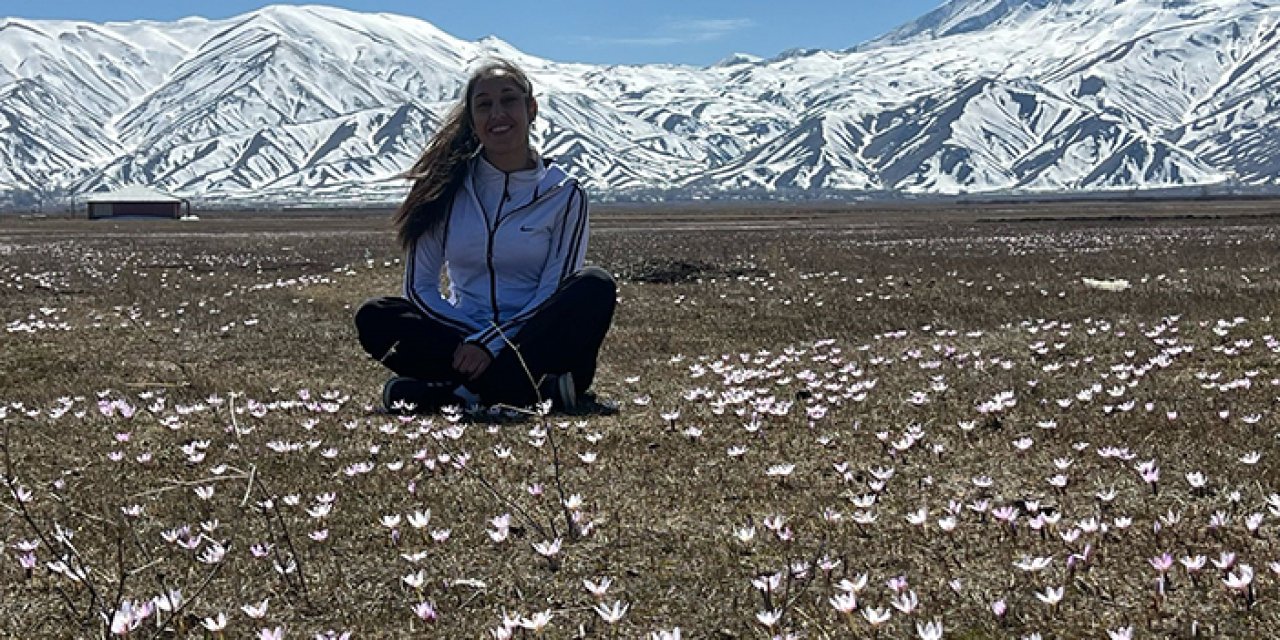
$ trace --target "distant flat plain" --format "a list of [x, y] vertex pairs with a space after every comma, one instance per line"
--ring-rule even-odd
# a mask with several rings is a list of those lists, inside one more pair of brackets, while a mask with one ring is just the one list
[[[979, 223], [1047, 222], [1131, 222], [1203, 219], [1243, 219], [1280, 217], [1280, 198], [1184, 199], [1100, 198], [1039, 201], [843, 201], [833, 200], [798, 202], [729, 201], [653, 203], [605, 203], [592, 206], [592, 229], [615, 232], [663, 229], [747, 229], [824, 228]], [[213, 230], [297, 228], [299, 219], [313, 221], [305, 225], [315, 232], [378, 229], [378, 218], [389, 220], [394, 210], [387, 208], [305, 208], [244, 210], [200, 209], [198, 203], [193, 210], [203, 224], [183, 223], [194, 230], [205, 226]], [[83, 214], [19, 212], [0, 214], [0, 230], [19, 233], [38, 229], [81, 230], [81, 225], [62, 226], [58, 222], [82, 219]], [[97, 229], [117, 223], [144, 224], [167, 221], [119, 219], [93, 221]], [[35, 227], [14, 226], [18, 221], [39, 222]]]

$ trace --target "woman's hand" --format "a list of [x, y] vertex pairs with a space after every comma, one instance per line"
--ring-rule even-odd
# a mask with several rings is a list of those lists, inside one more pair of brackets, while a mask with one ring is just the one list
[[474, 380], [481, 376], [491, 363], [493, 358], [486, 349], [478, 345], [470, 343], [463, 343], [455, 350], [452, 368], [470, 380]]

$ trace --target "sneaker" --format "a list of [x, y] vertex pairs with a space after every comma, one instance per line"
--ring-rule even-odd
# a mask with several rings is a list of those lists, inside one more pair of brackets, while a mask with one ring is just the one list
[[455, 383], [426, 381], [402, 376], [397, 376], [388, 380], [384, 385], [382, 393], [382, 403], [385, 410], [394, 414], [428, 413], [450, 404], [460, 404], [460, 400], [452, 392]]
[[578, 403], [577, 391], [571, 373], [545, 375], [539, 389], [539, 393], [543, 401], [550, 400], [553, 410], [568, 412], [574, 411]]
[[618, 415], [621, 410], [620, 403], [614, 399], [601, 397], [589, 391], [579, 395], [573, 414], [580, 416], [611, 416]]

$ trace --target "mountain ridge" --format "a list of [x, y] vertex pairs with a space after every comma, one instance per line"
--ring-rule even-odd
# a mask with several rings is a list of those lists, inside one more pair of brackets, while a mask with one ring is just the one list
[[530, 72], [541, 107], [534, 141], [601, 197], [847, 197], [1190, 187], [1270, 190], [1280, 183], [1280, 93], [1269, 80], [1280, 70], [1280, 1], [1216, 0], [1209, 6], [1153, 0], [955, 0], [879, 38], [843, 51], [795, 49], [768, 59], [734, 53], [709, 66], [564, 64], [521, 52], [495, 36], [465, 42], [419, 19], [385, 13], [360, 13], [320, 5], [270, 6], [229, 19], [101, 23], [0, 19], [0, 203], [54, 202], [130, 184], [145, 184], [201, 201], [256, 201], [281, 203], [390, 202], [402, 197], [406, 185], [394, 178], [410, 166], [455, 98], [469, 66], [486, 55], [507, 55]]

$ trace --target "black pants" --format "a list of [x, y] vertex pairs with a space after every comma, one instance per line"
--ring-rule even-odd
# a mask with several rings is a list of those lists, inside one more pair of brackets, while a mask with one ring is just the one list
[[409, 301], [400, 297], [375, 298], [364, 303], [355, 313], [355, 325], [362, 347], [374, 358], [399, 375], [424, 380], [464, 384], [487, 404], [503, 403], [526, 407], [537, 399], [536, 383], [546, 374], [571, 373], [579, 393], [589, 388], [594, 378], [599, 350], [611, 323], [616, 303], [616, 284], [607, 271], [597, 267], [587, 267], [567, 279], [542, 308], [526, 322], [517, 335], [506, 337], [510, 341], [476, 381], [467, 381], [452, 369], [453, 354], [465, 337], [462, 333], [426, 316]]

